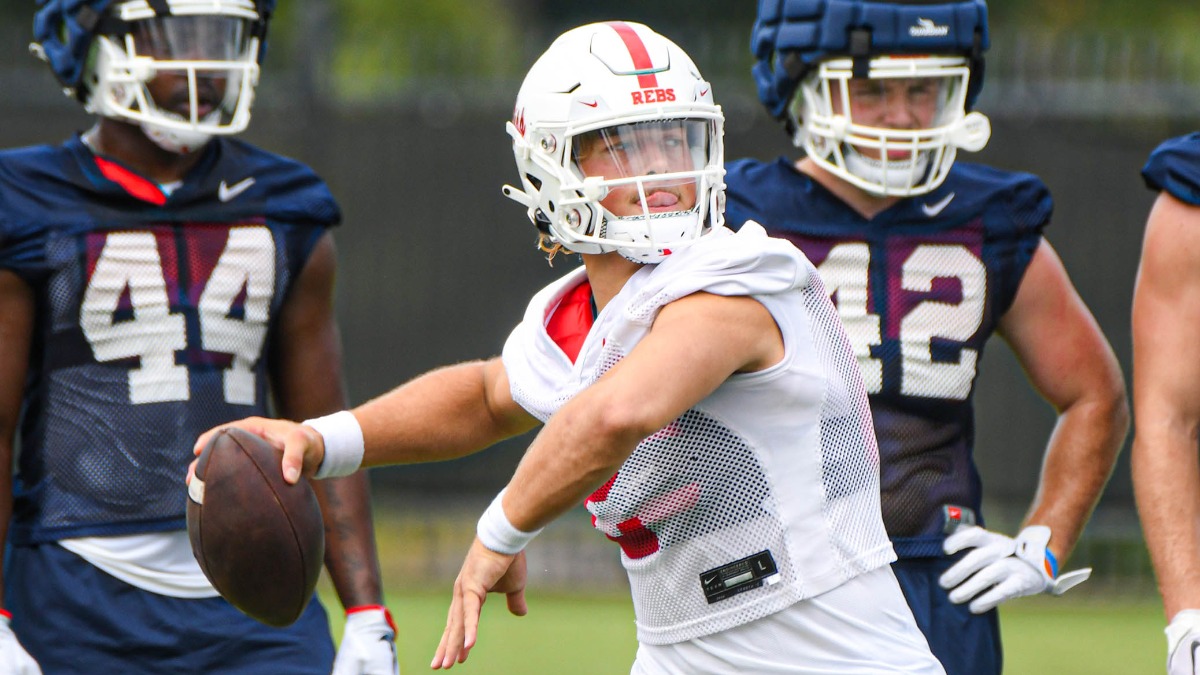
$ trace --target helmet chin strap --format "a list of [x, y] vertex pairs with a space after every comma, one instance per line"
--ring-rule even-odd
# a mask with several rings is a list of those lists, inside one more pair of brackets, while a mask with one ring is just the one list
[[[633, 243], [643, 243], [645, 246], [624, 246], [616, 243], [610, 248], [626, 259], [639, 264], [655, 264], [663, 261], [672, 253], [687, 247], [708, 230], [701, 221], [701, 213], [698, 206], [688, 210], [647, 216], [642, 215], [619, 217], [605, 212], [604, 218], [607, 237], [614, 239], [623, 239]], [[664, 248], [654, 245], [655, 241], [673, 242]], [[697, 232], [691, 236], [681, 236], [686, 232]]]
[[929, 151], [920, 151], [915, 156], [905, 160], [887, 161], [866, 157], [852, 146], [843, 143], [842, 150], [847, 170], [852, 174], [875, 185], [884, 186], [888, 189], [906, 189], [920, 183], [928, 169]]
[[[187, 130], [163, 126], [151, 121], [143, 121], [140, 126], [147, 137], [164, 150], [178, 154], [189, 154], [203, 147], [212, 138], [212, 134], [194, 130]], [[201, 121], [219, 121], [220, 111], [214, 111]], [[183, 120], [182, 116], [171, 114], [171, 116]]]

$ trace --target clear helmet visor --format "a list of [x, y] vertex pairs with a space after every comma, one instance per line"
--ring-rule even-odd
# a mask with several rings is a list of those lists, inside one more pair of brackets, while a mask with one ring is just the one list
[[256, 41], [252, 39], [248, 20], [229, 16], [210, 15], [206, 16], [170, 16], [136, 21], [127, 39], [127, 48], [132, 60], [143, 62], [151, 71], [145, 85], [150, 105], [191, 124], [206, 124], [227, 127], [234, 121], [247, 79], [254, 76]]
[[600, 204], [609, 215], [618, 218], [634, 217], [645, 218], [696, 210], [702, 189], [702, 171], [710, 162], [710, 120], [671, 119], [619, 125], [582, 133], [574, 137], [571, 150], [573, 173], [588, 186], [587, 192], [594, 194], [596, 185], [604, 188]]

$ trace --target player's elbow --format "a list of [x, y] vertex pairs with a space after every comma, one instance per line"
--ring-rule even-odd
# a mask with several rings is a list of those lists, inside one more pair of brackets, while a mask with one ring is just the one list
[[640, 442], [660, 429], [664, 424], [643, 405], [637, 401], [617, 398], [599, 397], [588, 402], [587, 406], [572, 407], [569, 412], [565, 407], [561, 412], [567, 412], [570, 417], [562, 421], [577, 429], [582, 437], [589, 439], [596, 447], [601, 449], [606, 461], [614, 459], [621, 460]]
[[1095, 415], [1100, 419], [1106, 421], [1110, 436], [1118, 448], [1122, 445], [1128, 433], [1131, 423], [1131, 413], [1129, 399], [1126, 392], [1124, 380], [1119, 369], [1114, 367], [1114, 372], [1107, 380], [1105, 386], [1099, 387], [1093, 392]]

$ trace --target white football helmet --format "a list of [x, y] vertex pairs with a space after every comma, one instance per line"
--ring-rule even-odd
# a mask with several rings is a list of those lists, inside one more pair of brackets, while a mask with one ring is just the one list
[[[261, 17], [255, 0], [127, 0], [114, 3], [107, 19], [111, 27], [95, 37], [92, 66], [84, 72], [85, 108], [90, 112], [139, 124], [151, 140], [170, 152], [188, 153], [204, 145], [212, 136], [237, 134], [247, 127], [259, 72], [260, 41], [265, 33], [266, 17]], [[155, 80], [161, 76], [181, 78], [187, 85], [155, 93]]]
[[635, 262], [654, 264], [724, 222], [723, 117], [721, 109], [713, 103], [711, 88], [686, 53], [674, 43], [640, 23], [610, 22], [582, 26], [562, 34], [532, 66], [518, 94], [512, 122], [507, 124], [523, 189], [505, 185], [503, 193], [527, 207], [529, 216], [545, 237], [573, 252], [591, 254], [616, 252]]
[[823, 61], [798, 86], [787, 112], [795, 130], [794, 142], [819, 166], [873, 195], [910, 196], [930, 192], [944, 181], [959, 149], [975, 152], [985, 147], [990, 136], [990, 121], [980, 112], [965, 112], [970, 70], [966, 57], [893, 55], [870, 58], [868, 78], [855, 78], [853, 58], [834, 58]]

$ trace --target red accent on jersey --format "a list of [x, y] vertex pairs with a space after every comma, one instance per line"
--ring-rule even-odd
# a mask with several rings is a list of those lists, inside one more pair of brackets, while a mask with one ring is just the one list
[[[644, 44], [633, 28], [624, 22], [608, 22], [608, 25], [616, 31], [629, 51], [634, 67], [638, 71], [649, 71], [654, 67]], [[638, 75], [640, 89], [650, 89], [658, 87], [657, 78], [655, 74], [649, 72]]]
[[[618, 476], [619, 475], [615, 473], [607, 482], [591, 494], [586, 501], [591, 502], [600, 502], [606, 500], [610, 491]], [[595, 523], [595, 519], [593, 516], [593, 526]]]
[[546, 320], [546, 332], [572, 362], [576, 360], [584, 342], [593, 324], [590, 283], [586, 280], [565, 295]]
[[95, 162], [104, 177], [116, 183], [126, 190], [130, 195], [138, 199], [160, 206], [166, 203], [167, 197], [156, 184], [124, 167], [100, 157], [94, 157]]
[[613, 537], [606, 534], [609, 539], [619, 544], [626, 555], [631, 559], [638, 559], [646, 557], [658, 551], [660, 547], [657, 535], [643, 525], [640, 519], [636, 517], [618, 524], [618, 529], [621, 533], [619, 537]]

